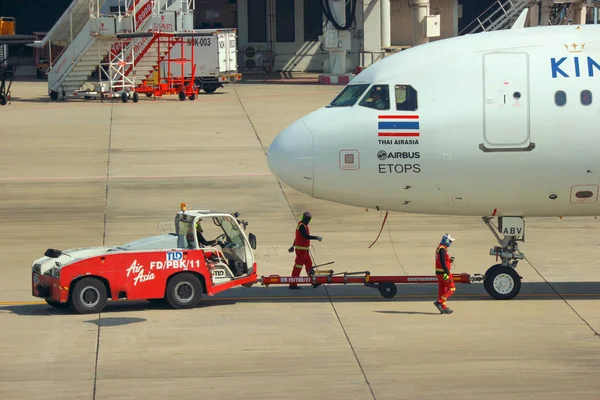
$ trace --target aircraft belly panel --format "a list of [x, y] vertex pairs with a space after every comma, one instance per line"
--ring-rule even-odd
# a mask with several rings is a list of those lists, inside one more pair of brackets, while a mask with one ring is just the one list
[[528, 55], [524, 53], [491, 53], [483, 56], [484, 79], [483, 86], [484, 115], [483, 142], [479, 147], [484, 151], [523, 151], [532, 150], [534, 146], [531, 142], [530, 133], [529, 94], [529, 81], [528, 76], [529, 68]]

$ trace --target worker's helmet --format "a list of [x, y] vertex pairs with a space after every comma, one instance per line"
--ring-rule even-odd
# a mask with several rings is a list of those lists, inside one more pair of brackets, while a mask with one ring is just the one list
[[440, 243], [446, 246], [450, 246], [455, 239], [456, 238], [451, 237], [450, 234], [445, 234], [442, 238]]
[[201, 224], [202, 219], [198, 219], [198, 220], [195, 225], [196, 226], [196, 230], [201, 231], [199, 232], [203, 232], [203, 230]]
[[303, 213], [303, 218], [301, 219], [308, 221], [310, 221], [312, 218], [311, 212], [307, 211]]

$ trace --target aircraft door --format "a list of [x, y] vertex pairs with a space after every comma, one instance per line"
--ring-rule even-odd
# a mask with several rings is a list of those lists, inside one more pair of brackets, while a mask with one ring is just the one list
[[480, 149], [485, 152], [500, 152], [531, 151], [536, 145], [531, 142], [530, 131], [529, 67], [528, 53], [490, 53], [483, 56], [483, 72], [484, 76], [483, 83], [484, 118], [483, 129], [483, 141], [480, 145]]

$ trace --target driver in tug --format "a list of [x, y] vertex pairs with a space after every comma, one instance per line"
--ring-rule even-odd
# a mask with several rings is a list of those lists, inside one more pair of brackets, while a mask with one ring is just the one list
[[220, 241], [217, 240], [217, 239], [209, 241], [205, 239], [202, 233], [203, 231], [201, 224], [202, 219], [201, 220], [200, 218], [196, 224], [196, 232], [198, 240], [198, 243], [204, 246], [213, 246], [217, 244], [218, 244], [222, 247], [223, 247]]
[[[217, 239], [212, 240], [206, 240], [203, 235], [203, 229], [201, 223], [202, 219], [199, 219], [196, 225], [196, 233], [199, 245], [204, 246], [213, 246], [218, 245], [223, 249], [227, 244], [226, 238], [222, 241], [218, 240], [218, 237], [224, 236], [222, 237], [227, 238], [223, 235], [218, 236]], [[245, 272], [242, 267], [239, 266], [235, 263], [230, 260], [224, 259], [223, 262], [227, 265], [234, 277], [242, 276]], [[210, 257], [208, 258], [219, 257], [217, 252], [216, 255], [209, 251]]]

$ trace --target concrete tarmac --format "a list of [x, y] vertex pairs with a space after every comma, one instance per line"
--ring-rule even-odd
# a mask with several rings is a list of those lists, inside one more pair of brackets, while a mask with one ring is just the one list
[[358, 285], [318, 287], [292, 291], [283, 286], [236, 288], [205, 300], [194, 310], [174, 310], [140, 301], [112, 303], [100, 315], [81, 315], [51, 308], [31, 294], [31, 263], [47, 249], [121, 244], [161, 232], [173, 219], [182, 201], [191, 209], [206, 208], [240, 213], [258, 239], [257, 256], [259, 275], [290, 275], [294, 259], [287, 251], [293, 240], [296, 219], [307, 209], [313, 213], [311, 232], [324, 238], [312, 244], [315, 263], [336, 262], [330, 266], [335, 272], [368, 270], [374, 275], [432, 275], [434, 249], [443, 233], [449, 232], [458, 239], [450, 250], [456, 258], [455, 271], [482, 274], [496, 261], [487, 251], [496, 244], [491, 233], [479, 218], [441, 217], [391, 213], [377, 243], [369, 250], [380, 229], [384, 214], [312, 199], [279, 183], [267, 168], [265, 151], [278, 132], [298, 118], [332, 100], [340, 86], [253, 84], [229, 85], [213, 94], [181, 102], [174, 95], [155, 100], [142, 97], [139, 102], [48, 101], [45, 82], [14, 82], [12, 104], [0, 108], [0, 217], [0, 274], [0, 399], [217, 399], [536, 399], [600, 399], [600, 318], [599, 221], [592, 218], [526, 219], [527, 241], [520, 247], [527, 258], [517, 267], [524, 280], [520, 296], [507, 302], [490, 299], [481, 284], [457, 285], [457, 293], [449, 302], [455, 313], [441, 316], [432, 304], [438, 288], [432, 284], [400, 285], [395, 299], [383, 299], [376, 290]]

